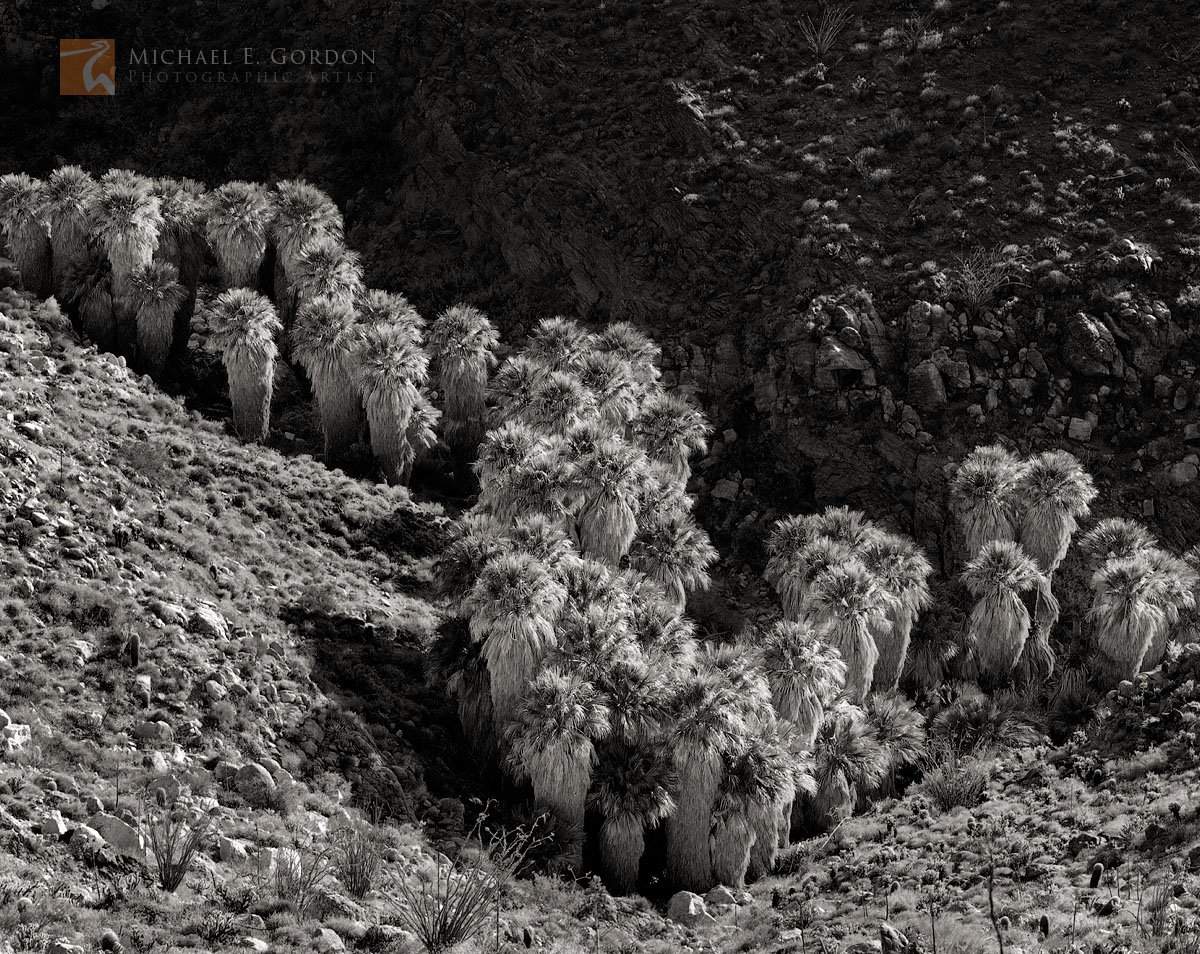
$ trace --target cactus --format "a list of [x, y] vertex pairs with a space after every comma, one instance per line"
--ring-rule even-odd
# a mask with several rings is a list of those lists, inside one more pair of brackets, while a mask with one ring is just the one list
[[127, 643], [127, 647], [132, 668], [137, 669], [140, 663], [140, 634], [135, 630], [130, 636]]
[[1096, 862], [1091, 869], [1091, 875], [1089, 883], [1089, 888], [1093, 890], [1098, 888], [1105, 869], [1102, 863]]
[[1011, 919], [1007, 916], [1002, 916], [999, 920], [1000, 930], [1006, 933], [1011, 930]]
[[101, 950], [110, 954], [123, 954], [124, 950], [123, 946], [117, 934], [111, 929], [106, 929], [102, 934], [99, 941]]
[[1049, 920], [1047, 915], [1044, 914], [1040, 917], [1038, 925], [1040, 937], [1044, 939], [1049, 936], [1050, 931]]

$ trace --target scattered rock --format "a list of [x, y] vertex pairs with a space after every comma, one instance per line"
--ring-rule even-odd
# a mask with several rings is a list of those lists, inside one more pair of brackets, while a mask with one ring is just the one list
[[226, 640], [229, 635], [229, 624], [222, 615], [210, 607], [201, 605], [193, 612], [189, 621], [189, 630], [193, 632], [220, 640]]
[[1186, 485], [1195, 481], [1200, 474], [1200, 466], [1189, 457], [1173, 466], [1168, 473], [1168, 480], [1172, 485], [1177, 487]]
[[146, 848], [145, 840], [137, 828], [111, 814], [99, 813], [89, 818], [87, 825], [99, 833], [104, 840], [117, 854], [132, 857], [144, 857]]
[[316, 950], [321, 954], [337, 954], [345, 951], [345, 945], [341, 937], [331, 929], [326, 927], [320, 929], [315, 938]]
[[716, 923], [716, 919], [708, 912], [704, 900], [697, 894], [686, 891], [681, 891], [672, 896], [667, 907], [667, 918], [685, 926], [699, 926]]
[[41, 823], [41, 832], [44, 836], [52, 838], [60, 838], [66, 834], [68, 830], [67, 826], [59, 811], [55, 810], [45, 814]]
[[711, 906], [720, 906], [733, 905], [737, 904], [737, 899], [733, 891], [729, 888], [723, 885], [718, 885], [709, 891], [704, 897], [704, 904]]
[[728, 478], [723, 478], [716, 483], [711, 492], [711, 496], [717, 499], [731, 501], [736, 500], [739, 494], [739, 486], [738, 482]]
[[238, 793], [252, 802], [265, 798], [276, 788], [275, 782], [266, 768], [257, 763], [248, 763], [237, 770], [233, 778], [233, 784]]
[[1069, 423], [1067, 430], [1068, 435], [1072, 440], [1083, 441], [1090, 440], [1093, 432], [1093, 424], [1088, 420], [1080, 418], [1072, 418]]
[[227, 863], [236, 863], [247, 860], [248, 853], [244, 843], [221, 835], [218, 839], [218, 848], [221, 861]]
[[133, 733], [134, 738], [140, 741], [169, 742], [173, 739], [173, 731], [168, 723], [159, 720], [140, 724], [134, 728]]
[[909, 375], [908, 388], [908, 402], [922, 412], [934, 412], [945, 408], [948, 402], [945, 388], [942, 377], [933, 361], [927, 360], [917, 365]]

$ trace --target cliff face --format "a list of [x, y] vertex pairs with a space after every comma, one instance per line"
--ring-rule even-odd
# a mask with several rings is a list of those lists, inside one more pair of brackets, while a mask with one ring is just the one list
[[180, 85], [121, 88], [115, 103], [63, 102], [29, 72], [49, 46], [54, 11], [24, 10], [23, 73], [4, 79], [26, 104], [3, 163], [36, 170], [56, 157], [208, 178], [310, 176], [341, 201], [373, 282], [402, 290], [426, 313], [469, 298], [498, 318], [510, 336], [555, 311], [644, 322], [665, 346], [670, 377], [696, 391], [723, 435], [703, 468], [714, 526], [755, 526], [775, 508], [844, 500], [931, 532], [943, 525], [940, 470], [972, 444], [1003, 434], [1027, 449], [1060, 443], [1090, 459], [1113, 510], [1144, 515], [1179, 542], [1197, 526], [1197, 338], [1191, 156], [1197, 119], [1193, 65], [1170, 45], [1174, 28], [1167, 4], [1144, 3], [1114, 44], [1093, 5], [953, 4], [905, 21], [886, 3], [856, 3], [825, 64], [818, 63], [791, 4], [546, 2], [528, 9], [486, 0], [458, 5], [342, 3], [335, 14], [314, 1], [282, 16], [277, 4], [228, 12], [129, 1], [104, 21], [74, 26], [136, 36], [141, 45], [374, 46], [378, 69], [372, 85], [220, 88]]

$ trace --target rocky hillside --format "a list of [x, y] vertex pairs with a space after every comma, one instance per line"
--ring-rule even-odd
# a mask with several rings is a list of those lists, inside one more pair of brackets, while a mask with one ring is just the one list
[[[4, 94], [18, 105], [17, 135], [0, 149], [0, 164], [40, 174], [63, 160], [209, 179], [307, 177], [330, 190], [347, 212], [350, 244], [363, 251], [371, 284], [401, 289], [426, 313], [465, 297], [499, 319], [509, 337], [554, 312], [645, 321], [668, 347], [670, 378], [694, 388], [723, 432], [706, 472], [714, 528], [744, 526], [758, 538], [770, 505], [848, 502], [893, 516], [935, 548], [945, 516], [929, 480], [969, 445], [1004, 434], [1032, 446], [1061, 443], [1093, 459], [1114, 511], [1147, 518], [1170, 540], [1197, 526], [1196, 335], [1195, 248], [1196, 63], [1176, 6], [1148, 1], [1127, 5], [942, 2], [898, 12], [891, 3], [856, 2], [820, 60], [803, 26], [821, 27], [821, 9], [782, 3], [539, 4], [527, 9], [496, 2], [338, 5], [337, 17], [316, 1], [286, 10], [271, 3], [218, 18], [215, 7], [129, 1], [80, 14], [64, 3], [15, 10]], [[374, 48], [374, 84], [216, 86], [126, 82], [113, 102], [56, 98], [47, 50], [68, 23], [82, 35], [119, 35], [129, 47]]]

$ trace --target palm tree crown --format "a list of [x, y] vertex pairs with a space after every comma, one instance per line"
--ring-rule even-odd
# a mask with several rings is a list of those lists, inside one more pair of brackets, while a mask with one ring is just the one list
[[660, 377], [659, 362], [661, 358], [661, 349], [647, 336], [627, 322], [614, 322], [603, 328], [597, 335], [597, 343], [602, 350], [614, 354], [628, 363], [633, 371], [635, 380], [644, 387], [656, 385]]
[[229, 287], [253, 287], [257, 285], [258, 273], [264, 258], [272, 212], [272, 206], [266, 189], [259, 184], [233, 180], [222, 185], [207, 195], [206, 236], [217, 258], [225, 284]]
[[1047, 575], [1051, 575], [1064, 558], [1078, 521], [1089, 513], [1091, 501], [1098, 495], [1092, 479], [1073, 455], [1061, 450], [1045, 451], [1032, 458], [1017, 484], [1018, 498], [1023, 506], [1020, 523], [1020, 540], [1023, 547]]
[[708, 448], [708, 440], [712, 429], [703, 414], [682, 399], [670, 394], [656, 394], [648, 400], [633, 423], [634, 438], [652, 459], [667, 465], [679, 479], [686, 482], [690, 474], [689, 458], [694, 453], [705, 453]]
[[1011, 540], [1015, 538], [1016, 489], [1024, 467], [1018, 458], [1000, 445], [977, 447], [958, 467], [950, 483], [951, 509], [957, 519], [965, 540], [968, 559], [973, 559], [985, 543], [994, 540]]
[[275, 364], [277, 356], [276, 336], [283, 330], [275, 309], [266, 297], [248, 288], [239, 288], [223, 292], [211, 303], [208, 310], [209, 332], [208, 346], [220, 351], [228, 376], [235, 428], [242, 439], [249, 442], [264, 441], [268, 436]]
[[577, 371], [581, 368], [585, 355], [595, 347], [595, 337], [573, 320], [559, 316], [541, 320], [532, 334], [528, 337], [523, 354], [529, 359], [544, 366], [551, 371]]

